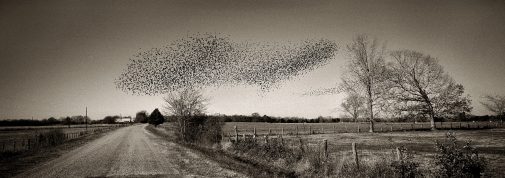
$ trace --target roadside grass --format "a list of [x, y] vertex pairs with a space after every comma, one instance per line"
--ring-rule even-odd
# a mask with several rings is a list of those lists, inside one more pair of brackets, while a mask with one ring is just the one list
[[208, 159], [212, 160], [219, 164], [221, 167], [237, 171], [249, 176], [254, 177], [294, 177], [294, 172], [290, 172], [287, 170], [266, 165], [262, 162], [255, 161], [250, 159], [246, 157], [240, 156], [223, 151], [222, 149], [209, 147], [200, 146], [195, 144], [190, 144], [178, 141], [177, 140], [174, 131], [175, 127], [170, 123], [165, 123], [157, 127], [150, 125], [146, 127], [147, 130], [154, 134], [162, 137], [169, 141], [176, 143], [186, 148], [194, 150]]

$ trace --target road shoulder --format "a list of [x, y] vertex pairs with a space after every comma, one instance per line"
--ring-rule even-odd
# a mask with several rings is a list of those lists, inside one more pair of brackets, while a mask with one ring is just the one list
[[283, 170], [274, 169], [270, 167], [248, 160], [233, 155], [217, 149], [213, 149], [201, 147], [194, 145], [180, 143], [176, 141], [174, 135], [163, 128], [159, 127], [147, 126], [146, 130], [165, 139], [165, 141], [170, 142], [190, 151], [191, 152], [196, 154], [203, 158], [211, 161], [223, 168], [235, 171], [244, 175], [248, 177], [292, 177], [294, 173], [287, 172]]

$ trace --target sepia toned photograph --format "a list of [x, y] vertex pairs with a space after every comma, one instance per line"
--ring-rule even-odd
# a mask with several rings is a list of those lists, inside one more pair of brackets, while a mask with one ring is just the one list
[[212, 178], [450, 178], [505, 177], [505, 0], [500, 0], [0, 0], [0, 178]]

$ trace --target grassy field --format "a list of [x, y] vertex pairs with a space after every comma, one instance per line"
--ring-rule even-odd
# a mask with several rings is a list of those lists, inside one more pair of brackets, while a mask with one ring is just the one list
[[[283, 134], [294, 135], [298, 134], [305, 135], [311, 133], [316, 134], [327, 133], [347, 133], [368, 132], [369, 128], [369, 124], [364, 122], [363, 123], [357, 122], [326, 123], [274, 123], [252, 122], [227, 122], [224, 127], [223, 130], [226, 136], [234, 134], [234, 126], [236, 126], [239, 134], [252, 134], [256, 130], [257, 135], [264, 135], [270, 133], [274, 135]], [[430, 122], [404, 123], [377, 122], [375, 125], [375, 132], [391, 132], [415, 130], [430, 130]], [[436, 122], [436, 127], [439, 129], [461, 129], [466, 130], [470, 129], [493, 128], [505, 128], [505, 124], [498, 122]]]
[[[356, 143], [359, 151], [360, 159], [367, 161], [372, 161], [386, 157], [394, 158], [394, 151], [396, 147], [405, 146], [414, 156], [415, 160], [421, 163], [421, 167], [429, 167], [432, 159], [435, 153], [435, 141], [444, 139], [446, 134], [451, 128], [451, 123], [437, 123], [437, 127], [443, 129], [435, 131], [429, 131], [429, 123], [408, 124], [392, 123], [379, 123], [375, 126], [378, 133], [368, 133], [368, 124], [364, 123], [296, 123], [292, 124], [272, 123], [226, 123], [224, 129], [225, 135], [234, 135], [234, 126], [238, 126], [239, 138], [243, 133], [250, 135], [255, 128], [258, 135], [268, 134], [269, 129], [273, 138], [282, 133], [282, 129], [284, 129], [284, 134], [283, 138], [287, 144], [296, 147], [301, 139], [315, 149], [321, 149], [323, 140], [327, 140], [328, 144], [328, 150], [331, 159], [336, 159], [341, 160], [352, 159], [351, 143]], [[496, 123], [478, 122], [461, 123], [461, 129], [459, 129], [460, 122], [452, 124], [453, 131], [458, 140], [462, 142], [471, 140], [473, 145], [477, 147], [479, 153], [487, 159], [489, 163], [489, 168], [485, 175], [495, 177], [505, 169], [505, 128], [485, 129], [476, 129], [479, 128], [493, 128], [502, 125]], [[315, 131], [316, 134], [309, 134], [309, 130]], [[296, 135], [296, 127], [298, 127], [299, 136]], [[357, 133], [359, 125], [361, 133]], [[392, 126], [394, 132], [389, 132]]]
[[82, 136], [85, 132], [90, 133], [120, 126], [121, 125], [105, 124], [97, 124], [93, 125], [88, 125], [86, 130], [86, 125], [71, 125], [70, 127], [66, 125], [42, 126], [18, 126], [0, 127], [0, 151], [23, 150], [29, 148], [28, 144], [29, 140], [32, 142], [38, 138], [39, 134], [43, 134], [55, 130], [61, 130], [65, 135], [66, 139], [73, 139]]
[[[86, 126], [84, 125], [72, 125], [69, 127], [65, 125], [55, 125], [51, 126], [18, 126], [0, 127], [0, 142], [3, 141], [7, 140], [20, 139], [24, 139], [30, 137], [32, 137], [37, 134], [47, 132], [51, 130], [58, 129], [62, 129], [64, 133], [75, 133], [79, 132], [86, 131]], [[92, 131], [98, 128], [114, 127], [116, 125], [104, 124], [97, 124], [93, 125], [88, 125], [88, 131]]]

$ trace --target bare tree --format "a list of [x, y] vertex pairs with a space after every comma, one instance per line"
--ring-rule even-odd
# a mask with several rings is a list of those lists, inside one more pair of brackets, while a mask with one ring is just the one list
[[366, 112], [365, 102], [364, 98], [363, 98], [356, 94], [352, 93], [345, 98], [344, 102], [342, 102], [341, 106], [344, 111], [352, 118], [355, 123], [359, 117]]
[[185, 133], [186, 122], [190, 117], [204, 114], [207, 105], [208, 99], [203, 96], [202, 92], [196, 89], [190, 88], [186, 88], [176, 92], [172, 92], [168, 94], [164, 98], [165, 104], [166, 102], [165, 108], [169, 114], [176, 116], [177, 120], [181, 133]]
[[407, 50], [400, 50], [391, 52], [392, 59], [394, 59], [390, 66], [392, 75], [391, 80], [393, 88], [391, 90], [398, 101], [406, 103], [405, 107], [403, 107], [403, 111], [415, 111], [420, 114], [429, 116], [432, 130], [436, 130], [435, 123], [435, 117], [449, 117], [459, 113], [471, 111], [470, 100], [466, 97], [462, 96], [464, 92], [463, 86], [455, 83], [453, 79], [449, 75], [445, 73], [442, 67], [435, 58], [415, 51]]
[[381, 96], [385, 93], [387, 74], [386, 66], [384, 58], [385, 50], [384, 46], [380, 47], [377, 39], [371, 40], [365, 35], [360, 35], [355, 37], [352, 43], [346, 46], [350, 58], [350, 62], [347, 67], [348, 71], [343, 75], [341, 87], [344, 91], [357, 94], [366, 99], [367, 107], [368, 119], [370, 123], [370, 128], [369, 132], [374, 132], [374, 112], [378, 112], [374, 108], [380, 108]]
[[481, 102], [482, 105], [488, 110], [494, 113], [498, 116], [502, 117], [505, 116], [505, 96], [496, 95], [496, 96], [487, 95], [483, 97], [488, 101], [486, 102]]

